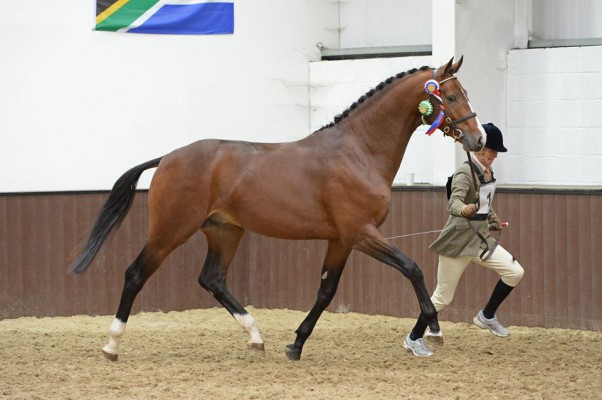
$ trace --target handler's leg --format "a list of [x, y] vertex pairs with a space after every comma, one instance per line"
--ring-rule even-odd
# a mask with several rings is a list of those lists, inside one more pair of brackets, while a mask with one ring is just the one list
[[439, 256], [439, 262], [437, 278], [437, 285], [431, 297], [431, 300], [437, 312], [439, 312], [451, 303], [458, 283], [465, 269], [471, 260], [471, 257], [460, 257], [454, 258], [442, 256]]
[[501, 278], [496, 285], [486, 307], [475, 316], [474, 323], [478, 326], [484, 329], [489, 329], [495, 336], [506, 337], [511, 333], [499, 323], [495, 314], [501, 304], [519, 282], [524, 274], [524, 270], [518, 261], [507, 251], [503, 247], [498, 245], [491, 257], [485, 263], [479, 259], [474, 261], [479, 264], [493, 270], [499, 274]]

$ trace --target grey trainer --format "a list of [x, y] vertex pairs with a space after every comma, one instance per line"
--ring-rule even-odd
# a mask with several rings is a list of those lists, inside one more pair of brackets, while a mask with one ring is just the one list
[[473, 321], [477, 326], [483, 329], [488, 329], [493, 334], [500, 337], [506, 337], [510, 335], [510, 332], [503, 326], [499, 322], [495, 315], [492, 319], [488, 319], [484, 317], [482, 310], [474, 317]]
[[415, 356], [422, 357], [428, 357], [433, 355], [433, 351], [429, 350], [425, 343], [423, 338], [419, 338], [414, 341], [410, 339], [410, 334], [408, 334], [403, 343], [403, 347], [409, 351], [411, 351]]

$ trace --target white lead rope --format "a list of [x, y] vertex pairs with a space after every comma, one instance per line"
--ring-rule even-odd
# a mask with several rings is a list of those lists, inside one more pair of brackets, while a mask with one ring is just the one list
[[387, 240], [401, 238], [413, 236], [428, 234], [433, 233], [437, 233], [442, 232], [443, 229], [439, 229], [441, 230], [436, 230], [421, 232], [408, 234], [396, 236], [385, 238]]
[[[401, 238], [413, 236], [428, 234], [433, 233], [439, 233], [443, 231], [443, 229], [439, 229], [441, 230], [436, 230], [421, 232], [408, 234], [396, 236], [385, 238], [385, 240], [387, 240]], [[502, 227], [507, 227], [509, 226], [509, 222], [503, 222], [499, 224]]]

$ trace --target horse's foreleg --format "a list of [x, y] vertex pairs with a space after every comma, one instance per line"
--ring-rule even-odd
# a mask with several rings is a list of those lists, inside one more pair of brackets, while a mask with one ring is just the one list
[[203, 231], [207, 237], [208, 245], [208, 253], [201, 273], [198, 279], [199, 284], [204, 288], [230, 313], [250, 336], [246, 346], [250, 349], [264, 352], [264, 342], [258, 328], [255, 320], [232, 295], [227, 288], [226, 279], [227, 273], [245, 229], [229, 224], [209, 223], [203, 226]]
[[328, 247], [322, 270], [321, 281], [316, 302], [307, 316], [303, 321], [295, 332], [297, 335], [294, 344], [286, 345], [286, 354], [288, 359], [296, 361], [300, 359], [303, 347], [305, 342], [311, 334], [318, 320], [322, 313], [331, 302], [335, 294], [347, 259], [350, 253], [351, 249], [346, 247], [339, 241], [330, 241]]
[[437, 313], [432, 303], [424, 281], [423, 273], [416, 263], [394, 246], [388, 244], [376, 228], [372, 228], [354, 247], [356, 249], [386, 264], [391, 266], [402, 273], [405, 277], [409, 279], [416, 293], [421, 311], [429, 325], [431, 331], [439, 331], [439, 326], [437, 318]]
[[157, 253], [150, 250], [148, 244], [132, 264], [128, 267], [125, 273], [125, 280], [121, 298], [117, 313], [109, 329], [109, 340], [102, 350], [105, 357], [112, 361], [116, 361], [118, 357], [119, 345], [123, 334], [135, 299], [147, 280], [157, 269], [163, 260], [164, 256], [157, 257]]

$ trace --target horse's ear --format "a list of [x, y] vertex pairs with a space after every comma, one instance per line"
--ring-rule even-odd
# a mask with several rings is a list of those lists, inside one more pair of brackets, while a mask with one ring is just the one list
[[445, 75], [448, 74], [453, 75], [458, 72], [463, 62], [463, 57], [462, 55], [458, 62], [457, 61], [454, 65], [453, 60], [455, 59], [452, 57], [446, 66], [443, 76], [447, 76]]
[[459, 61], [454, 65], [453, 66], [453, 73], [457, 73], [459, 70], [463, 62], [463, 55], [462, 55]]
[[451, 75], [453, 75], [454, 71], [453, 67], [453, 63], [454, 57], [452, 57], [448, 63], [445, 68], [442, 76], [445, 77], [448, 73]]

